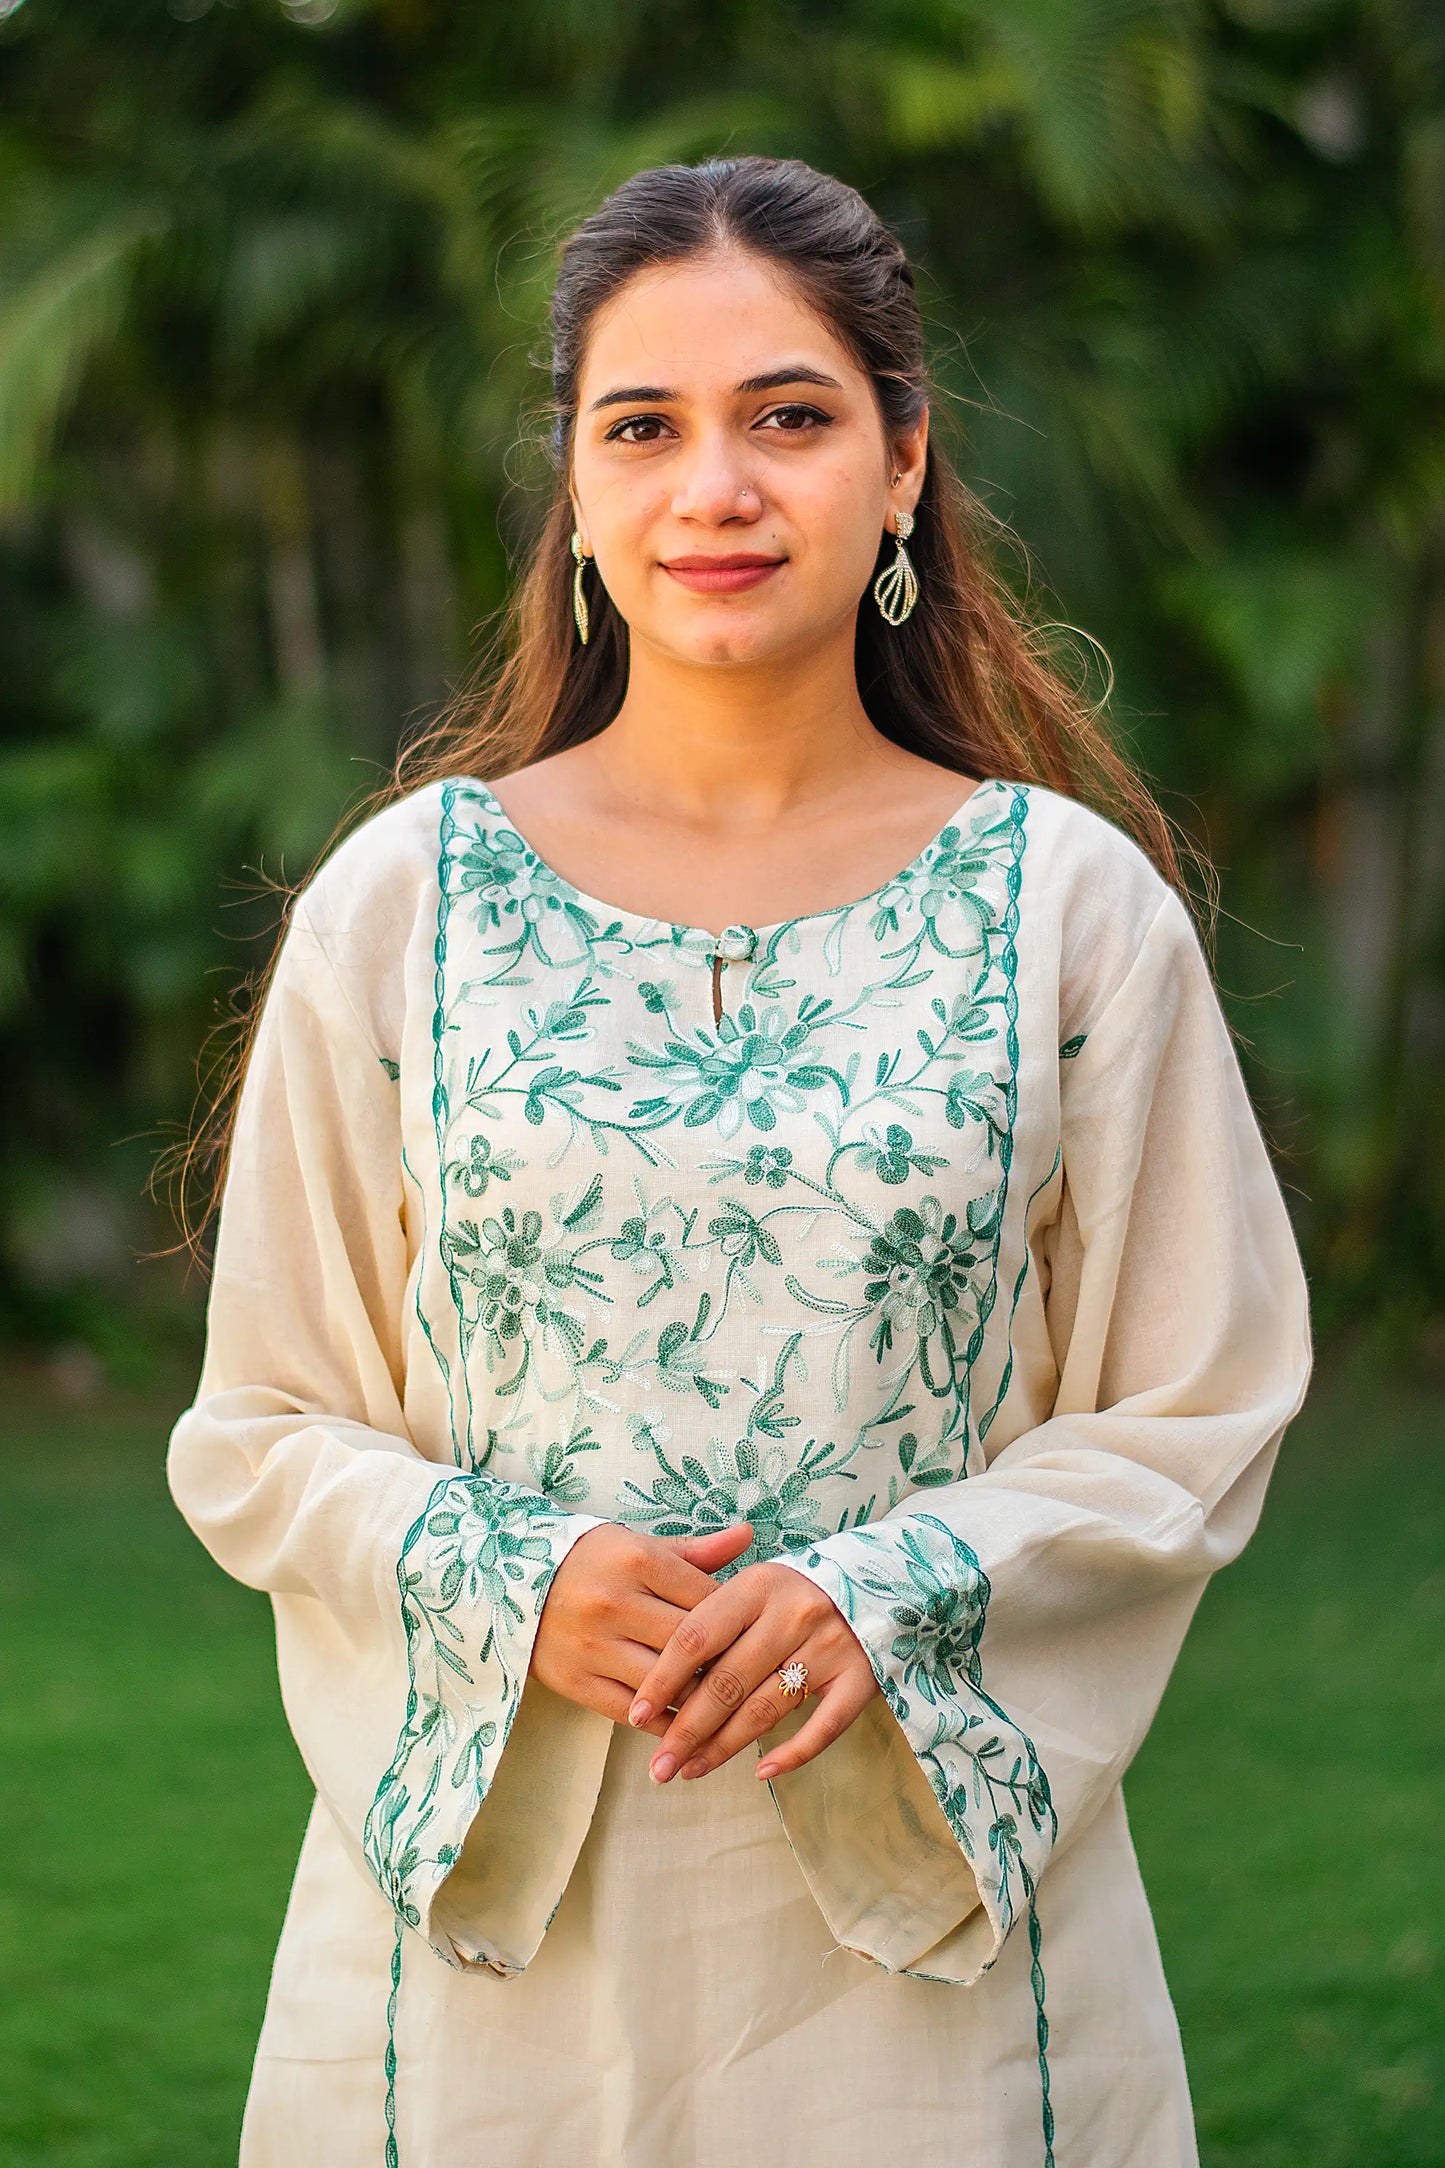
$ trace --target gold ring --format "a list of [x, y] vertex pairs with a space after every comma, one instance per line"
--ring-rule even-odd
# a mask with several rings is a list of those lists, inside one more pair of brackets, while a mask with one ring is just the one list
[[795, 1695], [806, 1697], [808, 1672], [806, 1665], [797, 1659], [793, 1659], [779, 1669], [777, 1675], [783, 1693], [790, 1698]]

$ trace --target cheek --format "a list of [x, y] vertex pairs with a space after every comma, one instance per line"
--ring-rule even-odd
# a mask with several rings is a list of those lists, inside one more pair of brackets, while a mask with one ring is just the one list
[[644, 586], [657, 557], [661, 555], [668, 517], [668, 498], [659, 485], [643, 479], [604, 479], [587, 499], [592, 544], [602, 562], [608, 566], [609, 584], [620, 597]]
[[804, 545], [802, 568], [807, 584], [817, 590], [860, 589], [872, 572], [882, 536], [881, 516], [876, 523], [868, 508], [877, 498], [874, 479], [848, 469], [808, 478], [807, 485], [793, 493], [789, 509], [791, 520]]

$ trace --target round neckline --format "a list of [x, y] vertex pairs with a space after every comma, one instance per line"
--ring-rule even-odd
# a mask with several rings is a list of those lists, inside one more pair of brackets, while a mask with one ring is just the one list
[[874, 904], [886, 891], [913, 876], [938, 847], [948, 830], [962, 828], [974, 803], [989, 790], [1009, 787], [1005, 778], [990, 776], [979, 778], [974, 788], [909, 861], [870, 891], [834, 905], [755, 927], [739, 920], [718, 931], [635, 911], [582, 890], [548, 862], [515, 823], [485, 781], [472, 777], [465, 780], [532, 860], [543, 876], [569, 899], [591, 914], [609, 916], [637, 927], [664, 930], [677, 942], [715, 944], [727, 934], [745, 932], [759, 943], [797, 927]]

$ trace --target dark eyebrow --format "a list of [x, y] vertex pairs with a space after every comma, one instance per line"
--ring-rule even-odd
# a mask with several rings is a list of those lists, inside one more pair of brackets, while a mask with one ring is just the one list
[[[843, 388], [837, 380], [805, 364], [788, 364], [777, 369], [744, 379], [734, 387], [738, 394], [758, 393], [795, 384], [806, 383], [834, 389]], [[590, 403], [589, 413], [614, 405], [676, 402], [681, 395], [674, 390], [657, 386], [634, 386], [609, 391]]]

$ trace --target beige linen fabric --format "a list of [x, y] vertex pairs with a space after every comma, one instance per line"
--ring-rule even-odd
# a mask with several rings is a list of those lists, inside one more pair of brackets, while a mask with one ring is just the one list
[[[887, 2160], [1169, 2168], [1196, 2160], [1184, 2062], [1120, 1793], [1208, 1576], [1246, 1542], [1312, 1366], [1307, 1288], [1289, 1222], [1189, 914], [1121, 830], [1044, 787], [988, 777], [916, 861], [868, 898], [770, 928], [728, 929], [723, 1023], [711, 1011], [713, 937], [586, 897], [537, 859], [480, 782], [428, 786], [368, 823], [334, 854], [294, 909], [244, 1091], [222, 1212], [203, 1377], [171, 1440], [170, 1481], [184, 1515], [226, 1570], [273, 1596], [285, 1709], [318, 1790], [278, 1954], [243, 2134], [243, 2162], [512, 2168], [578, 2159], [638, 2168], [718, 2168], [769, 2152], [839, 2168]], [[573, 1540], [605, 1518], [668, 1534], [747, 1517], [757, 1545], [825, 1587], [858, 1632], [883, 1690], [848, 1733], [803, 1770], [760, 1785], [752, 1750], [696, 1784], [648, 1782], [649, 1740], [548, 1694], [526, 1671], [546, 1588]]]

